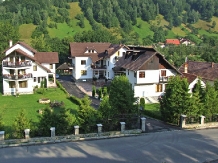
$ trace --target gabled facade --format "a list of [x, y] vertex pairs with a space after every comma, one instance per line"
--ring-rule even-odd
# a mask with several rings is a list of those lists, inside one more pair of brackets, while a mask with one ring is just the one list
[[115, 44], [107, 43], [70, 43], [70, 51], [71, 55], [70, 59], [72, 59], [72, 64], [73, 68], [72, 72], [72, 76], [74, 80], [84, 80], [91, 79], [94, 77], [99, 78], [103, 78], [112, 79], [114, 76], [114, 72], [112, 69], [118, 58], [122, 57], [128, 49], [129, 48], [124, 45]]
[[135, 97], [152, 97], [159, 96], [163, 94], [169, 78], [176, 75], [181, 74], [181, 73], [177, 71], [175, 67], [170, 64], [161, 54], [154, 49], [153, 48], [133, 47], [129, 47], [129, 49], [124, 56], [119, 59], [116, 63], [116, 67], [113, 69], [115, 73], [119, 72], [125, 74], [128, 78], [130, 82], [131, 83], [135, 93]]
[[189, 88], [187, 89], [189, 89], [189, 93], [192, 93], [195, 86], [198, 82], [199, 81], [200, 81], [202, 89], [203, 88], [207, 87], [206, 86], [205, 82], [202, 80], [197, 76], [193, 74], [186, 73], [182, 73], [182, 76], [186, 78], [189, 84]]
[[42, 82], [46, 80], [47, 87], [56, 87], [55, 74], [56, 67], [55, 64], [59, 62], [58, 56], [58, 52], [38, 52], [34, 49], [28, 45], [23, 42], [18, 42], [12, 46], [12, 41], [9, 42], [9, 48], [4, 51], [5, 56], [3, 59], [2, 64], [3, 86], [3, 95], [28, 94], [32, 94], [35, 87], [40, 87]]

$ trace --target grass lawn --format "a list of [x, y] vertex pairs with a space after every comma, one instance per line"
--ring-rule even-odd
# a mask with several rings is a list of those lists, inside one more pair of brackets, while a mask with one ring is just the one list
[[36, 26], [37, 25], [29, 24], [22, 24], [19, 28], [20, 37], [22, 41], [27, 42], [25, 43], [30, 44], [32, 32], [35, 30]]
[[71, 19], [76, 18], [74, 17], [78, 14], [82, 14], [81, 7], [80, 9], [79, 2], [71, 2], [70, 4], [69, 2], [70, 7], [69, 11], [68, 9], [69, 13]]
[[158, 103], [155, 103], [151, 104], [145, 104], [144, 110], [144, 114], [151, 117], [159, 119], [161, 119], [160, 106], [160, 104]]
[[[138, 33], [140, 38], [140, 42], [142, 42], [142, 39], [148, 36], [149, 35], [153, 36], [154, 32], [150, 30], [150, 25], [149, 23], [144, 21], [140, 18], [137, 18], [137, 25], [133, 26], [133, 30]], [[138, 27], [139, 25], [140, 27], [140, 28]]]
[[[19, 97], [11, 96], [2, 96], [0, 99], [1, 106], [0, 111], [0, 115], [1, 113], [6, 129], [6, 131], [9, 130], [13, 123], [15, 119], [15, 118], [21, 110], [22, 109], [24, 109], [29, 119], [32, 119], [33, 122], [38, 122], [38, 118], [39, 114], [37, 110], [45, 108], [47, 104], [41, 104], [37, 101], [41, 98], [48, 98], [52, 101], [56, 100], [59, 101], [63, 101], [65, 105], [66, 108], [70, 108], [74, 111], [78, 110], [77, 109], [77, 105], [76, 105], [69, 100], [67, 99], [67, 95], [61, 90], [58, 88], [51, 88], [46, 91], [44, 95], [36, 93], [35, 94], [27, 95], [20, 95]], [[0, 95], [2, 95], [2, 82], [0, 82], [0, 87], [1, 91]], [[61, 108], [53, 108], [55, 109], [53, 110], [58, 112]]]

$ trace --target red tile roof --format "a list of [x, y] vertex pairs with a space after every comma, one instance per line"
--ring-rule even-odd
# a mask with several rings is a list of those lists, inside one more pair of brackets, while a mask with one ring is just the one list
[[180, 43], [179, 39], [166, 39], [165, 44], [171, 44], [176, 45], [180, 45]]

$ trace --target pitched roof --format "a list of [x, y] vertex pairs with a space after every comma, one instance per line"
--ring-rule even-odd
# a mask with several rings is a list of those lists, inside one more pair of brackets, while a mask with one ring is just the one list
[[186, 78], [187, 78], [188, 83], [190, 84], [198, 77], [196, 75], [188, 73], [182, 73], [182, 75]]
[[179, 39], [166, 39], [165, 44], [171, 44], [176, 45], [180, 45], [180, 43]]
[[[218, 63], [208, 62], [191, 61], [187, 61], [188, 68], [187, 72], [190, 74], [193, 74], [198, 76], [202, 78], [203, 79], [205, 79], [213, 81], [218, 79]], [[185, 63], [183, 63], [178, 70], [181, 72], [184, 72]]]
[[3, 53], [4, 53], [8, 50], [12, 48], [18, 44], [20, 44], [20, 45], [25, 47], [27, 49], [34, 53], [35, 53], [38, 51], [36, 50], [24, 42], [22, 42], [18, 41], [18, 42], [13, 45], [14, 46], [9, 47], [2, 52]]
[[160, 57], [171, 67], [180, 74], [180, 72], [164, 58], [163, 55], [162, 55], [154, 49], [152, 48], [148, 48], [136, 47], [138, 48], [134, 48], [134, 50], [130, 50], [126, 52], [126, 55], [125, 55], [118, 60], [115, 65], [117, 66], [115, 67], [122, 67], [122, 68], [134, 71], [137, 71], [146, 63], [154, 56], [156, 55]]
[[[116, 44], [106, 43], [91, 43], [93, 42], [82, 43], [72, 42], [74, 43], [70, 43], [70, 48], [71, 56], [74, 57], [89, 57], [91, 58], [93, 62], [95, 62], [103, 58], [104, 57], [110, 57], [112, 55], [121, 48], [125, 46], [125, 45]], [[84, 53], [88, 50], [94, 50], [98, 53]]]
[[40, 63], [48, 63], [52, 64], [55, 63], [59, 63], [58, 53], [56, 52], [37, 52], [37, 54], [36, 52], [34, 56], [35, 60], [36, 60]]
[[62, 64], [56, 69], [59, 70], [64, 70], [69, 69], [69, 66], [66, 62]]

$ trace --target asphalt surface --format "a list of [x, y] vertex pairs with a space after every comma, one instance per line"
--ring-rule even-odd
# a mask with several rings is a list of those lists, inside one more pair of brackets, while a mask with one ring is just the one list
[[[79, 98], [83, 98], [86, 94], [81, 91], [76, 85], [76, 84], [71, 78], [71, 76], [60, 76], [60, 78], [58, 80], [63, 86], [67, 91], [69, 94]], [[97, 109], [99, 107], [100, 101], [91, 97], [89, 97], [92, 102], [91, 106], [92, 104], [92, 106]]]
[[48, 163], [50, 162], [55, 163], [74, 163], [72, 162], [81, 163], [119, 163], [123, 162], [132, 163], [196, 163], [211, 162], [215, 163], [218, 161], [211, 161], [218, 159], [218, 129], [212, 129], [208, 130], [184, 131], [179, 130], [175, 131], [159, 132], [150, 133], [139, 136], [96, 140], [53, 144], [29, 146], [13, 147], [0, 149], [0, 163]]

